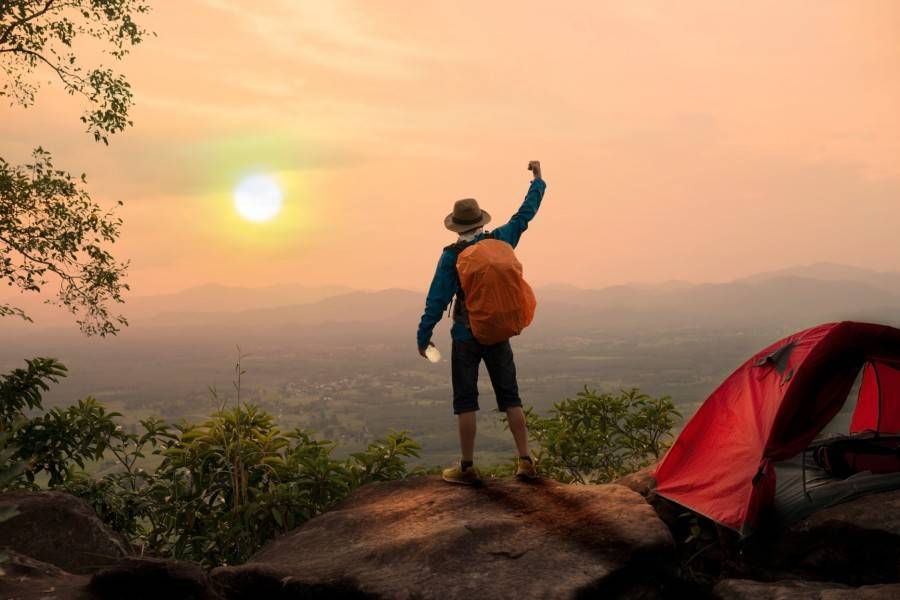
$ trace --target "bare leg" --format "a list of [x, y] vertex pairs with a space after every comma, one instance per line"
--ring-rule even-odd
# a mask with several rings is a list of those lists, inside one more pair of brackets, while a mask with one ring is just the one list
[[518, 456], [529, 456], [528, 439], [526, 422], [523, 409], [519, 406], [506, 408], [506, 412], [509, 428], [514, 438], [518, 453]]
[[459, 424], [459, 432], [461, 452], [461, 459], [467, 461], [473, 461], [476, 432], [476, 411], [471, 411], [458, 414]]

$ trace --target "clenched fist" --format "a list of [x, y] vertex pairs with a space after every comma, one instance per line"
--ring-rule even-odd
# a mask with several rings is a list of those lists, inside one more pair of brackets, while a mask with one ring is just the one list
[[528, 163], [528, 170], [534, 174], [534, 179], [541, 179], [541, 168], [540, 161], [533, 160]]

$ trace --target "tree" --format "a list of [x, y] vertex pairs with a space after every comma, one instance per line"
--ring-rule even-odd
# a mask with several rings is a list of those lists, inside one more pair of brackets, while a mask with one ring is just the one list
[[107, 48], [105, 53], [119, 61], [149, 33], [133, 19], [149, 12], [149, 4], [143, 0], [0, 0], [0, 54], [7, 79], [0, 93], [11, 98], [12, 103], [27, 106], [33, 105], [39, 85], [34, 77], [39, 68], [46, 68], [60, 81], [68, 94], [81, 96], [88, 105], [81, 119], [96, 141], [108, 142], [107, 135], [121, 131], [132, 123], [127, 118], [132, 103], [130, 86], [124, 76], [102, 66], [89, 69], [82, 67], [73, 49], [78, 40], [85, 37], [97, 39]]
[[[85, 176], [76, 177], [54, 168], [50, 154], [38, 146], [29, 165], [15, 166], [0, 158], [0, 278], [23, 292], [40, 293], [52, 280], [60, 283], [52, 302], [71, 311], [84, 334], [114, 335], [127, 322], [123, 316], [110, 314], [110, 304], [122, 302], [127, 262], [118, 262], [106, 248], [117, 240], [121, 221], [92, 201], [84, 187]], [[10, 99], [10, 104], [29, 108], [35, 101], [40, 79], [46, 70], [70, 95], [80, 97], [86, 106], [81, 120], [95, 140], [108, 144], [108, 137], [132, 124], [128, 116], [133, 100], [128, 79], [105, 66], [83, 67], [75, 51], [77, 41], [88, 38], [100, 43], [106, 55], [120, 61], [150, 33], [134, 20], [150, 11], [146, 0], [0, 0], [0, 66], [5, 76], [0, 95]], [[0, 317], [14, 315], [30, 320], [21, 308], [0, 304]]]
[[[54, 168], [49, 154], [39, 147], [33, 154], [34, 162], [23, 167], [10, 165], [0, 157], [0, 277], [24, 292], [40, 292], [54, 276], [60, 282], [53, 302], [70, 310], [84, 333], [104, 336], [117, 332], [120, 325], [128, 324], [122, 315], [113, 316], [110, 311], [110, 302], [122, 302], [122, 292], [129, 287], [124, 281], [128, 263], [118, 262], [105, 247], [117, 240], [121, 221], [92, 201], [83, 187], [84, 180], [75, 180], [70, 174]], [[15, 315], [31, 320], [22, 309], [0, 303], [0, 316]]]

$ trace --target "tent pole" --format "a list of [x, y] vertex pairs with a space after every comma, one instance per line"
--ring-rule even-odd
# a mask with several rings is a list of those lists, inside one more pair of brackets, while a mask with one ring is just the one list
[[875, 379], [877, 395], [877, 413], [876, 424], [875, 439], [880, 438], [880, 426], [882, 414], [882, 392], [879, 372], [875, 362], [870, 362]]
[[802, 453], [802, 462], [801, 460], [802, 468], [802, 489], [805, 496], [807, 500], [811, 501], [811, 497], [807, 490], [806, 473], [806, 457], [807, 451], [805, 448]]

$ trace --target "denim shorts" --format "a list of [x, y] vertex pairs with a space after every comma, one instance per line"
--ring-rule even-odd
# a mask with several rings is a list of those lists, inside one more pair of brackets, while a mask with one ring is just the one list
[[483, 345], [473, 340], [454, 340], [452, 346], [451, 364], [453, 395], [453, 408], [455, 414], [479, 410], [478, 399], [478, 379], [480, 363], [484, 360], [495, 394], [499, 410], [505, 412], [508, 407], [522, 406], [518, 390], [513, 353], [509, 341], [491, 345]]

